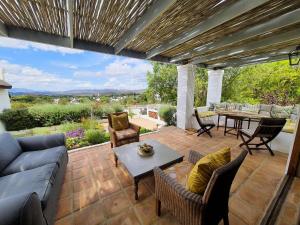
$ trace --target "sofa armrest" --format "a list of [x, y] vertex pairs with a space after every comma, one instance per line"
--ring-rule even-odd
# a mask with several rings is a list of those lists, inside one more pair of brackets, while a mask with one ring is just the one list
[[45, 225], [45, 221], [42, 213], [41, 204], [39, 199], [36, 193], [28, 193], [0, 199], [0, 224], [9, 225]]
[[23, 151], [29, 151], [42, 150], [46, 149], [60, 146], [65, 145], [65, 135], [63, 134], [54, 134], [52, 135], [38, 136], [19, 138], [17, 139]]
[[134, 129], [137, 133], [138, 135], [140, 133], [140, 129], [141, 127], [133, 123], [129, 123], [130, 127], [130, 128]]
[[108, 126], [108, 130], [110, 134], [110, 138], [111, 144], [112, 142], [114, 146], [116, 146], [117, 140], [116, 132], [115, 129], [114, 129], [110, 126]]

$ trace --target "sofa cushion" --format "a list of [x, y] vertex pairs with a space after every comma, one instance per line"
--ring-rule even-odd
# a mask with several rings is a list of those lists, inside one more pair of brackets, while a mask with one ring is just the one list
[[117, 131], [116, 132], [116, 136], [118, 140], [122, 140], [132, 138], [137, 136], [137, 132], [133, 129], [130, 128], [128, 129]]
[[225, 165], [230, 162], [231, 157], [230, 148], [224, 148], [218, 151], [207, 155], [199, 160], [195, 165], [188, 176], [187, 185], [187, 189], [192, 192], [199, 194], [204, 194], [205, 190], [214, 171], [215, 170], [220, 167]]
[[129, 127], [129, 122], [127, 113], [121, 113], [123, 114], [116, 115], [112, 114], [111, 117], [112, 121], [112, 125], [113, 129], [117, 130], [115, 131], [125, 130], [123, 129], [128, 129]]
[[55, 162], [51, 164], [48, 164], [34, 169], [21, 172], [5, 176], [0, 178], [0, 199], [3, 198], [10, 197], [16, 195], [36, 192], [37, 193], [42, 204], [42, 208], [45, 208], [51, 192], [51, 188], [55, 180], [58, 170], [58, 166]]
[[182, 161], [184, 162], [177, 163], [171, 167], [167, 168], [164, 172], [169, 175], [169, 176], [177, 181], [177, 183], [181, 184], [182, 186], [186, 187], [188, 176], [194, 165], [191, 163], [187, 161]]
[[0, 171], [1, 171], [23, 152], [18, 142], [13, 138], [11, 134], [7, 133], [4, 133], [0, 135]]
[[65, 146], [61, 146], [57, 147], [51, 148], [45, 150], [24, 152], [21, 154], [4, 169], [1, 173], [2, 176], [11, 174], [23, 171], [32, 169], [48, 164], [53, 163], [57, 163], [59, 167], [60, 166], [64, 157], [67, 153]]

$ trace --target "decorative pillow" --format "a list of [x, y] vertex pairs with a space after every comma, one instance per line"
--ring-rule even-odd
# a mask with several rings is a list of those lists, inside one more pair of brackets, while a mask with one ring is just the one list
[[214, 153], [209, 154], [199, 160], [195, 165], [191, 171], [188, 177], [187, 185], [187, 189], [192, 192], [199, 194], [203, 194], [204, 193], [208, 183], [214, 171], [215, 170], [220, 167], [225, 165], [230, 162], [231, 159], [230, 148], [224, 148]]
[[121, 113], [123, 114], [115, 115], [111, 115], [112, 123], [112, 128], [116, 130], [117, 131], [127, 129], [129, 128], [129, 124], [128, 117], [126, 113]]

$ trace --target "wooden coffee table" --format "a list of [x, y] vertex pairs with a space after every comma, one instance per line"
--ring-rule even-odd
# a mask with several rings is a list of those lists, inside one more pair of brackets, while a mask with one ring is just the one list
[[[114, 148], [113, 149], [115, 155], [115, 159], [116, 167], [118, 166], [118, 159], [122, 163], [127, 170], [134, 181], [134, 189], [135, 199], [138, 200], [138, 184], [141, 179], [145, 177], [153, 174], [154, 167], [166, 168], [174, 164], [182, 161], [184, 156], [179, 154], [174, 150], [154, 140], [144, 140], [146, 141], [137, 142], [129, 144]], [[153, 156], [144, 157], [140, 156], [137, 152], [139, 145], [143, 144], [146, 143], [153, 146], [154, 152]]]

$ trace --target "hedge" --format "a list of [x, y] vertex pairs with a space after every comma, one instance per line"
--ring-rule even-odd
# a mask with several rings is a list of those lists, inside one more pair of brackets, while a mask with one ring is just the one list
[[97, 117], [101, 118], [109, 113], [121, 110], [122, 106], [114, 104], [112, 105], [103, 105], [98, 107], [94, 107], [89, 104], [65, 105], [42, 104], [44, 105], [36, 105], [31, 107], [27, 109], [14, 109], [4, 110], [3, 113], [0, 113], [0, 121], [2, 121], [8, 131], [14, 131], [32, 128], [37, 127], [43, 127], [57, 125], [61, 124], [68, 121], [71, 122], [80, 122], [82, 118], [89, 118], [92, 114]]

